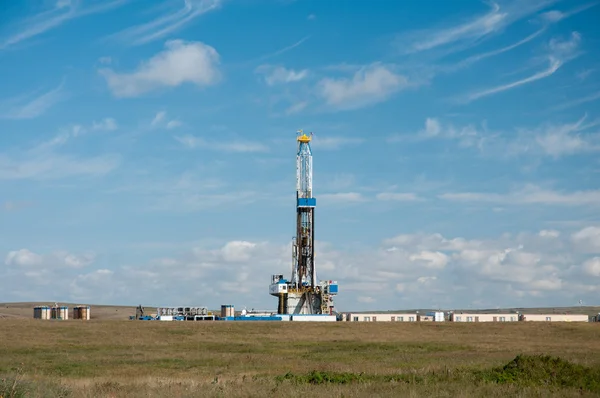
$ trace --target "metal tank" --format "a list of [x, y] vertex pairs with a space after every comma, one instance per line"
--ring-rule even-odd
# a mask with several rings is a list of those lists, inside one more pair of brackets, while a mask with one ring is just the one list
[[221, 316], [222, 318], [227, 317], [233, 317], [234, 315], [234, 306], [232, 305], [222, 305], [221, 308]]
[[77, 319], [88, 320], [90, 319], [90, 306], [79, 306], [78, 309], [78, 314], [79, 318]]

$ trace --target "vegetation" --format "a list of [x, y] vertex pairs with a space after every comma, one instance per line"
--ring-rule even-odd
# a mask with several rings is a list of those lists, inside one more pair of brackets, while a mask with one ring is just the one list
[[389, 396], [598, 396], [600, 392], [600, 328], [597, 323], [502, 323], [473, 324], [441, 323], [402, 324], [392, 323], [277, 323], [105, 321], [48, 321], [6, 318], [0, 322], [0, 397], [113, 397], [274, 396], [326, 396], [330, 397]]

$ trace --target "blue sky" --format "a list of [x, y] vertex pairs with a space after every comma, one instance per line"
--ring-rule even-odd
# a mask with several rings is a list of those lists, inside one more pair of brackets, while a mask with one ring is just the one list
[[294, 220], [296, 129], [314, 132], [313, 149], [318, 277], [340, 282], [338, 311], [424, 307], [463, 308], [514, 306], [596, 304], [600, 285], [600, 57], [599, 1], [522, 0], [445, 2], [265, 0], [171, 0], [151, 3], [139, 0], [44, 0], [37, 2], [15, 2], [0, 9], [0, 193], [0, 301], [75, 301], [84, 303], [217, 306], [224, 303], [257, 308], [275, 308], [275, 299], [267, 294], [271, 273], [290, 273]]

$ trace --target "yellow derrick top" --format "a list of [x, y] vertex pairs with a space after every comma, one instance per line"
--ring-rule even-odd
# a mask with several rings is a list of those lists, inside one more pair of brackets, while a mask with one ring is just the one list
[[303, 133], [303, 130], [299, 130], [298, 133], [300, 133], [303, 135], [299, 135], [297, 138], [298, 141], [303, 143], [307, 143], [311, 141], [311, 137], [306, 135], [307, 134]]

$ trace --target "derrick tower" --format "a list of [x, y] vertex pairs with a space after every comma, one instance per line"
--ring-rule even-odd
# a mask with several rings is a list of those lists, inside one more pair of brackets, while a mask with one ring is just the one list
[[282, 275], [273, 275], [269, 291], [271, 295], [278, 297], [278, 314], [330, 314], [334, 312], [333, 297], [338, 291], [338, 285], [336, 281], [329, 280], [317, 282], [314, 247], [314, 232], [316, 199], [313, 195], [312, 178], [313, 174], [312, 163], [312, 151], [310, 143], [313, 134], [307, 135], [300, 129], [297, 136], [296, 175], [296, 234], [292, 242], [292, 271], [290, 280], [285, 279]]

